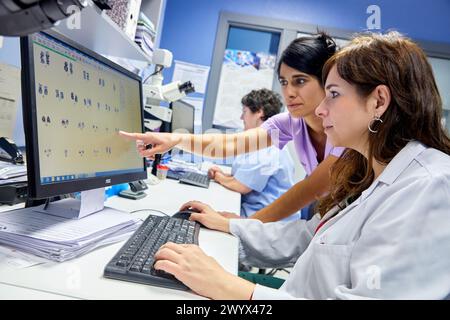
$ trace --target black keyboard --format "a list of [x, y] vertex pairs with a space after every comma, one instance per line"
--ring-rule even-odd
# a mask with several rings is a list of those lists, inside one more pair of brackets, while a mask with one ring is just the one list
[[181, 290], [188, 290], [187, 287], [173, 276], [163, 271], [157, 270], [153, 268], [155, 260], [154, 255], [162, 245], [168, 242], [173, 242], [181, 244], [198, 244], [198, 237], [200, 226], [197, 222], [171, 217], [165, 217], [150, 215], [139, 228], [106, 266], [104, 272], [104, 277], [128, 281]]
[[182, 173], [174, 171], [173, 171], [169, 169], [167, 173], [167, 178], [169, 179], [178, 180], [182, 177], [183, 173], [181, 172]]
[[210, 179], [207, 175], [193, 172], [187, 172], [179, 179], [180, 183], [183, 183], [197, 186], [205, 188], [209, 188]]

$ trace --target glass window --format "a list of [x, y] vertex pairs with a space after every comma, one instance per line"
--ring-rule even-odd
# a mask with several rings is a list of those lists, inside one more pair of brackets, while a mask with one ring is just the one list
[[275, 69], [280, 39], [280, 33], [276, 32], [264, 31], [247, 28], [231, 26], [229, 29], [226, 47], [223, 58], [216, 102], [213, 124], [223, 127], [241, 129], [244, 127], [240, 117], [242, 111], [241, 98], [252, 90], [265, 88], [272, 89], [275, 73]]

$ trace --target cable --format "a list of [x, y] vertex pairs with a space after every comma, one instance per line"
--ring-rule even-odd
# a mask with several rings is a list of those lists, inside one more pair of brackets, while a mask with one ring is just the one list
[[153, 209], [138, 209], [140, 210], [135, 210], [130, 212], [130, 214], [142, 211], [153, 211], [158, 212], [166, 216], [171, 217], [171, 216], [164, 212], [159, 210]]
[[151, 74], [146, 77], [145, 80], [144, 80], [141, 82], [145, 84], [148, 79], [158, 73], [163, 71], [164, 69], [164, 67], [160, 67], [162, 68], [158, 69]]

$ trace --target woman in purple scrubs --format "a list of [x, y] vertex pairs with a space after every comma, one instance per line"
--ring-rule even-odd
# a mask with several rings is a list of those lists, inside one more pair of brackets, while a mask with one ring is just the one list
[[[284, 50], [280, 59], [277, 70], [282, 92], [288, 112], [274, 116], [266, 121], [261, 127], [234, 134], [206, 134], [200, 135], [177, 133], [133, 133], [119, 132], [122, 136], [136, 140], [140, 155], [147, 157], [152, 157], [156, 154], [163, 153], [174, 147], [190, 152], [203, 155], [207, 157], [221, 157], [251, 152], [273, 145], [283, 148], [287, 142], [293, 140], [299, 160], [307, 173], [307, 177], [295, 185], [270, 205], [255, 213], [252, 217], [265, 222], [277, 221], [287, 217], [312, 203], [319, 197], [328, 192], [330, 184], [329, 173], [331, 168], [342, 152], [342, 148], [334, 148], [328, 143], [322, 124], [322, 120], [315, 115], [315, 110], [325, 96], [325, 92], [321, 82], [323, 64], [336, 52], [336, 44], [328, 35], [322, 33], [315, 35], [296, 39]], [[154, 147], [150, 149], [145, 149], [150, 143]]]

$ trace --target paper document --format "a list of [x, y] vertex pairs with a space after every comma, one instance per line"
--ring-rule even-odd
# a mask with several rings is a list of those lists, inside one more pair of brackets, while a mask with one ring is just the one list
[[89, 192], [81, 192], [81, 203], [79, 215], [79, 218], [85, 217], [93, 212], [97, 212], [103, 209], [104, 201], [97, 201], [98, 198], [103, 199], [104, 197], [105, 192], [105, 188], [96, 188], [98, 189], [94, 189], [87, 191]]
[[0, 179], [9, 179], [26, 175], [27, 173], [27, 169], [25, 165], [15, 165], [8, 163], [4, 162], [0, 162]]
[[26, 175], [15, 178], [9, 179], [0, 179], [0, 185], [5, 185], [15, 183], [23, 182], [27, 182], [27, 177]]
[[17, 105], [21, 90], [20, 73], [20, 69], [16, 67], [0, 63], [0, 137], [12, 137], [14, 132], [14, 127], [16, 120]]
[[78, 220], [67, 219], [38, 212], [33, 207], [0, 213], [0, 243], [48, 259], [56, 261], [63, 261], [74, 258], [98, 247], [125, 239], [130, 236], [141, 225], [141, 220], [134, 218], [130, 214], [107, 208], [101, 211]]
[[42, 240], [58, 242], [74, 242], [116, 226], [133, 219], [130, 215], [125, 213], [119, 215], [114, 209], [106, 208], [100, 212], [88, 216], [78, 220], [62, 218], [60, 217], [33, 211], [28, 208], [4, 213], [0, 215], [0, 231], [5, 232], [12, 233]]
[[171, 158], [173, 159], [168, 162], [164, 164], [172, 171], [177, 173], [194, 172], [198, 173], [202, 173], [201, 168], [200, 170], [201, 164], [193, 163], [182, 160], [183, 159]]
[[191, 81], [194, 86], [196, 93], [205, 94], [206, 88], [210, 67], [201, 65], [193, 64], [175, 60], [174, 72], [173, 74], [172, 81], [178, 81], [178, 80], [182, 82]]

